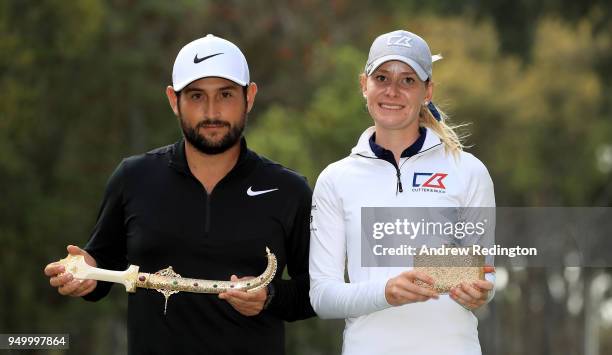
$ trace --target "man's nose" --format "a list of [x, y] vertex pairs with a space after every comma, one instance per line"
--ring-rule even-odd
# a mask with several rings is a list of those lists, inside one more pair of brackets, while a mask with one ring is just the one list
[[208, 119], [214, 119], [219, 118], [220, 114], [219, 109], [219, 105], [212, 100], [210, 100], [205, 104], [204, 111], [204, 116]]

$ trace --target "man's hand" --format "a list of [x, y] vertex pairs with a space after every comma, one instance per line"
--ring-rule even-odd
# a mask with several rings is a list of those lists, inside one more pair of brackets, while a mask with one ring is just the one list
[[[486, 304], [489, 292], [494, 288], [494, 284], [486, 280], [478, 280], [471, 284], [463, 283], [454, 287], [449, 294], [451, 298], [467, 309], [474, 310]], [[496, 269], [492, 266], [484, 266], [484, 273], [494, 273]]]
[[426, 301], [432, 298], [438, 299], [438, 295], [434, 290], [422, 287], [415, 284], [414, 281], [418, 279], [433, 286], [434, 280], [423, 272], [413, 270], [404, 272], [397, 276], [388, 280], [385, 289], [385, 296], [388, 303], [394, 306], [397, 306], [409, 303], [420, 302]]
[[[95, 289], [97, 285], [97, 280], [80, 280], [74, 279], [72, 274], [65, 272], [65, 267], [54, 262], [47, 265], [44, 270], [46, 276], [50, 277], [50, 285], [57, 288], [58, 292], [62, 295], [75, 297], [79, 297], [87, 295]], [[83, 255], [86, 263], [91, 266], [96, 267], [97, 265], [96, 261], [90, 254], [76, 246], [68, 245], [67, 248], [68, 253], [72, 255]]]
[[[260, 313], [263, 309], [267, 296], [267, 289], [264, 288], [256, 292], [248, 292], [241, 290], [229, 290], [219, 294], [219, 298], [227, 301], [237, 311], [243, 315], [248, 316], [254, 316]], [[251, 276], [239, 278], [235, 275], [231, 275], [230, 281], [237, 281], [255, 278]]]

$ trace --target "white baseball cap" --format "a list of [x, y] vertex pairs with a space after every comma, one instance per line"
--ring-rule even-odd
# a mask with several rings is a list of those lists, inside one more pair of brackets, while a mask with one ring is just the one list
[[179, 52], [174, 63], [172, 76], [173, 84], [173, 89], [178, 92], [193, 81], [207, 77], [221, 77], [232, 81], [244, 87], [250, 83], [249, 70], [246, 58], [238, 47], [230, 41], [209, 34], [204, 37], [193, 41], [184, 46]]
[[424, 81], [432, 77], [432, 62], [442, 59], [441, 55], [432, 56], [428, 45], [423, 38], [411, 32], [403, 30], [397, 30], [379, 36], [374, 40], [371, 46], [365, 70], [366, 75], [370, 75], [382, 64], [388, 61], [395, 60], [401, 61], [411, 66], [415, 71], [420, 79]]

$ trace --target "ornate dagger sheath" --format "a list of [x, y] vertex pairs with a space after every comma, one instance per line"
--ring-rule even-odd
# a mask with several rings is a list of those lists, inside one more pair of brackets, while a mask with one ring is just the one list
[[130, 265], [126, 271], [115, 271], [93, 267], [87, 264], [82, 255], [69, 255], [57, 262], [65, 267], [66, 272], [71, 273], [75, 279], [91, 279], [124, 284], [127, 292], [134, 293], [137, 288], [145, 288], [154, 289], [163, 294], [166, 299], [165, 315], [166, 311], [168, 298], [173, 294], [180, 292], [205, 293], [218, 294], [232, 289], [250, 292], [255, 292], [265, 287], [271, 282], [275, 275], [277, 267], [277, 261], [275, 255], [266, 247], [267, 266], [262, 274], [252, 279], [236, 281], [227, 281], [205, 280], [182, 277], [173, 270], [171, 266], [152, 274], [148, 273], [139, 273], [139, 265]]

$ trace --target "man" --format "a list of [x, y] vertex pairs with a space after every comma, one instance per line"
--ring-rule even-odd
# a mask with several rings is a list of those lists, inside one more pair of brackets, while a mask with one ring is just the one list
[[[284, 320], [291, 321], [315, 315], [308, 300], [308, 256], [311, 192], [304, 178], [278, 164], [259, 156], [248, 148], [242, 135], [257, 92], [257, 84], [250, 82], [247, 62], [239, 48], [229, 41], [210, 35], [185, 45], [178, 54], [173, 69], [173, 86], [167, 86], [166, 93], [171, 107], [178, 118], [184, 139], [174, 144], [123, 160], [109, 180], [97, 222], [91, 237], [84, 249], [68, 245], [68, 253], [84, 255], [89, 265], [122, 271], [130, 264], [140, 265], [140, 272], [153, 273], [170, 265], [183, 277], [216, 280], [232, 280], [259, 275], [266, 267], [265, 246], [277, 255], [279, 272], [269, 287], [255, 293], [233, 290], [217, 295], [180, 292], [171, 297], [164, 316], [164, 297], [156, 290], [140, 289], [128, 297], [128, 347], [130, 353], [141, 353], [272, 354], [284, 354]], [[58, 293], [96, 301], [108, 294], [111, 284], [92, 280], [76, 280], [60, 266], [52, 262], [44, 270]], [[286, 264], [291, 280], [282, 280], [280, 276]]]

